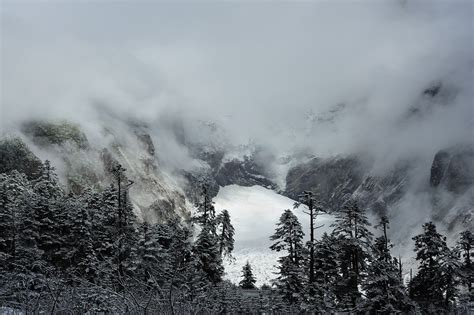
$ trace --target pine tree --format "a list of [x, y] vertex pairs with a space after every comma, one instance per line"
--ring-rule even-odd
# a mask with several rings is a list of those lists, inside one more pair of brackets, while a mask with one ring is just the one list
[[212, 233], [215, 233], [215, 220], [216, 216], [215, 212], [214, 203], [211, 198], [209, 194], [209, 188], [207, 184], [203, 184], [201, 188], [202, 188], [201, 197], [201, 201], [196, 202], [196, 215], [193, 220], [202, 226], [208, 225]]
[[128, 269], [132, 268], [132, 261], [130, 258], [131, 253], [135, 250], [136, 240], [136, 233], [135, 226], [136, 218], [133, 211], [133, 207], [128, 197], [128, 189], [134, 183], [126, 177], [125, 173], [126, 169], [119, 164], [117, 164], [112, 171], [113, 172], [117, 187], [117, 227], [116, 244], [117, 252], [116, 261], [119, 277], [123, 277]]
[[194, 253], [199, 259], [201, 269], [205, 272], [209, 281], [215, 284], [221, 281], [224, 271], [217, 241], [216, 236], [210, 224], [206, 224], [202, 229], [198, 236], [194, 246]]
[[243, 266], [242, 271], [242, 277], [243, 279], [239, 282], [239, 286], [244, 289], [254, 289], [257, 287], [255, 286], [256, 280], [253, 274], [251, 266], [247, 260], [247, 263]]
[[94, 243], [92, 231], [93, 227], [92, 218], [87, 206], [87, 202], [90, 197], [90, 191], [86, 190], [80, 198], [77, 196], [71, 196], [65, 200], [63, 207], [67, 215], [67, 227], [69, 231], [66, 241], [65, 252], [62, 256], [67, 258], [69, 262], [69, 268], [74, 275], [88, 280], [93, 282], [96, 277], [98, 272], [98, 263], [97, 254], [94, 249]]
[[321, 236], [321, 240], [316, 242], [315, 247], [315, 259], [314, 263], [315, 267], [315, 280], [314, 291], [312, 295], [309, 295], [308, 302], [311, 309], [318, 312], [326, 312], [334, 310], [335, 304], [335, 284], [340, 282], [340, 278], [337, 261], [338, 259], [336, 238], [332, 235], [325, 233]]
[[303, 246], [302, 242], [304, 234], [300, 223], [295, 215], [289, 209], [284, 211], [279, 220], [275, 232], [270, 238], [270, 240], [275, 242], [269, 248], [278, 252], [283, 251], [287, 252], [289, 256], [284, 256], [279, 259], [279, 270], [278, 277], [276, 281], [276, 285], [286, 301], [290, 303], [294, 303], [298, 301], [298, 297], [302, 289], [302, 279], [301, 268], [303, 260]]
[[134, 274], [140, 278], [146, 283], [152, 283], [160, 277], [167, 271], [163, 262], [168, 260], [165, 250], [159, 242], [160, 234], [160, 225], [150, 225], [147, 221], [140, 224], [138, 230], [139, 236], [136, 249], [132, 256], [134, 260]]
[[33, 201], [37, 199], [35, 194], [32, 189], [24, 174], [13, 171], [9, 175], [3, 174], [0, 175], [0, 210], [2, 217], [6, 222], [2, 221], [0, 224], [6, 223], [2, 228], [2, 237], [0, 255], [0, 295], [7, 298], [10, 297], [16, 303], [27, 305], [32, 298], [38, 295], [37, 290], [41, 290], [43, 283], [43, 275], [47, 265], [42, 256], [42, 252], [38, 247], [37, 242], [39, 238], [38, 231], [38, 223], [34, 214]]
[[295, 203], [294, 207], [297, 208], [302, 204], [307, 206], [308, 210], [303, 212], [309, 215], [310, 223], [310, 240], [308, 244], [309, 250], [309, 269], [308, 280], [310, 288], [310, 294], [312, 294], [313, 289], [313, 285], [315, 281], [315, 273], [314, 268], [315, 262], [314, 251], [315, 241], [314, 232], [318, 227], [315, 226], [315, 221], [320, 213], [324, 212], [324, 210], [314, 194], [310, 191], [304, 191], [299, 197], [299, 202]]
[[441, 283], [444, 296], [444, 309], [448, 312], [454, 312], [455, 310], [453, 306], [459, 293], [458, 286], [462, 277], [461, 272], [461, 264], [459, 260], [459, 254], [456, 248], [452, 249], [448, 248], [443, 253], [440, 260]]
[[83, 196], [86, 203], [86, 207], [91, 217], [91, 233], [93, 246], [98, 262], [98, 278], [107, 283], [117, 271], [117, 267], [114, 263], [117, 250], [116, 246], [117, 230], [116, 226], [117, 204], [117, 191], [115, 187], [109, 186], [100, 193], [92, 191]]
[[472, 248], [474, 244], [474, 236], [472, 232], [468, 230], [461, 232], [457, 245], [461, 252], [462, 258], [462, 281], [467, 287], [470, 293], [472, 290], [472, 284], [474, 280], [474, 268], [471, 261], [471, 256], [473, 255]]
[[389, 222], [387, 217], [383, 216], [379, 225], [382, 231], [382, 235], [375, 240], [374, 245], [374, 257], [368, 268], [367, 275], [362, 284], [366, 298], [360, 307], [362, 310], [366, 310], [372, 313], [382, 313], [386, 314], [397, 313], [406, 313], [412, 310], [413, 306], [408, 296], [400, 278], [398, 260], [392, 257], [390, 253], [391, 245], [387, 235], [387, 230], [389, 226]]
[[9, 175], [5, 174], [0, 174], [0, 270], [11, 270], [16, 261], [17, 248], [18, 244], [18, 238], [21, 231], [19, 228], [21, 215], [20, 211], [22, 198], [24, 196], [25, 190], [29, 188], [29, 184], [25, 175], [21, 174], [16, 171], [12, 171]]
[[437, 232], [435, 224], [431, 222], [423, 224], [423, 233], [413, 237], [415, 244], [416, 259], [419, 263], [418, 272], [410, 284], [410, 294], [412, 299], [431, 311], [439, 311], [444, 308], [443, 285], [443, 277], [441, 269], [441, 259], [448, 252], [448, 248], [446, 244], [446, 238]]
[[372, 234], [368, 228], [370, 225], [363, 209], [359, 207], [357, 201], [353, 199], [348, 199], [340, 210], [335, 213], [334, 234], [338, 243], [339, 249], [339, 253], [340, 271], [343, 276], [344, 281], [338, 284], [339, 288], [337, 289], [341, 306], [349, 308], [355, 307], [361, 295], [358, 288], [362, 281], [363, 275], [367, 265], [367, 261], [370, 256]]
[[63, 197], [63, 192], [60, 186], [55, 170], [47, 159], [43, 164], [41, 169], [39, 178], [34, 182], [33, 189], [35, 193], [35, 199], [33, 203], [34, 212], [37, 223], [38, 235], [37, 245], [43, 252], [44, 259], [49, 262], [55, 265], [59, 264], [61, 259], [59, 251], [63, 240], [59, 230], [59, 216], [61, 213], [58, 200]]
[[216, 219], [217, 222], [218, 232], [219, 252], [221, 256], [229, 256], [230, 258], [232, 252], [234, 248], [234, 235], [235, 233], [234, 228], [231, 223], [230, 216], [227, 210], [222, 210], [222, 212], [218, 215]]

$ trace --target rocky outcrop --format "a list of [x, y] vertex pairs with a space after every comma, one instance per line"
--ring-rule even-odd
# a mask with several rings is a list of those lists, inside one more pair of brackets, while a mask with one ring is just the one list
[[245, 156], [243, 160], [235, 159], [224, 163], [217, 171], [215, 175], [215, 179], [218, 185], [225, 186], [234, 184], [242, 186], [251, 186], [258, 185], [275, 190], [276, 185], [266, 178], [261, 167], [254, 162], [251, 157]]
[[283, 194], [293, 199], [297, 200], [299, 194], [306, 190], [313, 191], [321, 198], [321, 202], [330, 210], [337, 210], [345, 200], [347, 195], [351, 195], [363, 182], [364, 171], [361, 163], [356, 157], [338, 157], [328, 159], [314, 158], [307, 162], [294, 167], [289, 170], [286, 179], [286, 188]]
[[461, 194], [474, 185], [474, 148], [470, 146], [464, 146], [460, 147], [456, 147], [439, 151], [434, 158], [431, 169], [430, 182], [431, 186], [436, 187], [442, 186], [451, 192]]

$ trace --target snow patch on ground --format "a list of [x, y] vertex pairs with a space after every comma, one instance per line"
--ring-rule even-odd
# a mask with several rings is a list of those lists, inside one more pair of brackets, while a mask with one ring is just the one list
[[[292, 209], [302, 223], [305, 234], [309, 235], [309, 217], [303, 213], [303, 207], [293, 210], [294, 200], [278, 194], [274, 191], [260, 186], [245, 187], [236, 185], [230, 185], [225, 187], [221, 187], [218, 194], [214, 200], [217, 212], [226, 208], [231, 216], [232, 223], [235, 229], [235, 247], [233, 261], [225, 260], [226, 278], [235, 283], [240, 281], [242, 267], [248, 260], [252, 266], [259, 286], [265, 283], [269, 284], [271, 279], [275, 278], [277, 261], [280, 254], [273, 252], [268, 248], [271, 244], [269, 238], [273, 233], [280, 216], [285, 209]], [[333, 221], [332, 215], [320, 215], [316, 220], [316, 226], [324, 224], [323, 228], [316, 230], [316, 238], [320, 237], [323, 232], [333, 230], [330, 226]]]

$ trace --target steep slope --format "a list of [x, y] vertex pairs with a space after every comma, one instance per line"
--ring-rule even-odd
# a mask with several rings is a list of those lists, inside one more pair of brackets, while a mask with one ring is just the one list
[[[78, 192], [89, 186], [104, 187], [113, 183], [112, 169], [119, 163], [126, 169], [126, 176], [134, 182], [130, 189], [130, 196], [138, 215], [142, 218], [152, 222], [175, 216], [188, 217], [190, 208], [180, 187], [174, 179], [158, 166], [154, 143], [145, 125], [128, 123], [103, 127], [101, 141], [90, 141], [79, 125], [64, 121], [29, 121], [22, 124], [22, 134], [17, 134], [16, 138], [3, 140], [0, 144], [0, 152], [2, 156], [0, 168], [3, 172], [15, 169], [26, 172], [28, 176], [33, 176], [40, 160], [50, 159], [58, 170], [60, 177], [68, 190]], [[15, 160], [14, 156], [20, 157]]]

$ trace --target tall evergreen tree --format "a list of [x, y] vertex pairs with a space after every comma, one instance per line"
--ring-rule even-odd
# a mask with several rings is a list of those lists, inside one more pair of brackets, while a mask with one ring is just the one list
[[255, 289], [256, 287], [255, 285], [256, 281], [255, 277], [254, 277], [250, 263], [247, 260], [247, 263], [243, 266], [242, 273], [242, 277], [243, 279], [239, 282], [239, 286], [244, 289]]
[[443, 253], [440, 260], [441, 283], [444, 296], [444, 309], [448, 312], [455, 312], [454, 306], [459, 293], [458, 287], [462, 278], [461, 273], [461, 264], [459, 260], [459, 254], [456, 248], [452, 249], [448, 248]]
[[196, 215], [194, 218], [195, 222], [196, 222], [202, 226], [208, 225], [212, 233], [215, 233], [215, 220], [216, 216], [215, 212], [214, 203], [209, 193], [209, 188], [207, 184], [203, 184], [201, 188], [202, 189], [201, 194], [201, 200], [196, 203]]
[[11, 270], [16, 260], [19, 234], [21, 233], [20, 227], [21, 214], [20, 212], [25, 191], [25, 190], [29, 188], [29, 183], [25, 175], [21, 174], [16, 171], [14, 171], [9, 174], [0, 174], [0, 269]]
[[389, 225], [388, 217], [382, 216], [379, 226], [383, 234], [374, 241], [374, 257], [368, 268], [367, 275], [362, 284], [362, 288], [364, 289], [366, 298], [360, 307], [364, 310], [367, 310], [372, 313], [381, 313], [385, 314], [400, 313], [407, 313], [413, 310], [413, 304], [410, 300], [399, 275], [398, 264], [398, 260], [392, 257], [390, 253], [391, 244], [388, 239], [387, 232]]
[[297, 302], [302, 290], [302, 272], [301, 268], [303, 260], [303, 245], [302, 241], [304, 236], [301, 225], [297, 218], [289, 208], [281, 215], [274, 234], [270, 238], [270, 240], [275, 242], [269, 248], [278, 252], [285, 251], [289, 254], [279, 259], [279, 270], [278, 277], [276, 281], [277, 286], [284, 299], [291, 303]]
[[234, 236], [235, 232], [230, 219], [230, 215], [228, 211], [224, 209], [216, 218], [218, 230], [218, 234], [219, 252], [222, 256], [230, 256], [234, 248]]
[[116, 181], [117, 189], [117, 240], [116, 238], [117, 255], [116, 260], [118, 272], [120, 277], [124, 275], [128, 268], [132, 268], [132, 261], [130, 255], [135, 250], [136, 238], [136, 231], [135, 227], [136, 219], [135, 215], [133, 211], [133, 206], [128, 197], [129, 187], [134, 183], [126, 177], [125, 172], [127, 170], [118, 163], [112, 170]]
[[160, 239], [160, 225], [150, 225], [147, 221], [140, 224], [138, 231], [139, 235], [136, 249], [132, 255], [134, 262], [133, 270], [135, 275], [140, 278], [146, 283], [153, 283], [157, 278], [162, 276], [167, 271], [164, 263], [162, 262], [168, 259], [167, 253], [159, 241]]
[[116, 243], [117, 233], [117, 226], [116, 222], [117, 212], [117, 189], [111, 185], [101, 192], [87, 191], [84, 197], [85, 203], [91, 219], [91, 235], [94, 249], [98, 263], [98, 278], [105, 282], [110, 282], [112, 276], [115, 276], [118, 270], [117, 266], [114, 262], [117, 251]]
[[474, 280], [474, 267], [472, 264], [471, 258], [474, 254], [472, 251], [474, 244], [474, 236], [472, 232], [468, 230], [461, 232], [457, 245], [461, 252], [462, 260], [462, 272], [463, 278], [462, 282], [468, 287], [469, 292], [472, 292], [472, 284]]
[[59, 251], [64, 240], [59, 229], [61, 211], [59, 205], [59, 201], [63, 196], [63, 192], [60, 186], [55, 170], [47, 159], [43, 164], [41, 169], [39, 178], [34, 182], [33, 189], [35, 193], [35, 198], [33, 205], [35, 216], [37, 222], [38, 236], [38, 247], [43, 251], [43, 255], [45, 260], [56, 265], [60, 263], [61, 259]]
[[344, 203], [342, 208], [335, 213], [334, 234], [337, 240], [339, 247], [340, 272], [343, 276], [344, 282], [339, 284], [339, 292], [341, 304], [346, 304], [347, 308], [355, 307], [361, 295], [358, 288], [362, 281], [362, 277], [367, 265], [367, 262], [370, 257], [372, 234], [368, 228], [370, 224], [363, 209], [359, 207], [355, 199], [350, 198]]
[[221, 281], [223, 276], [224, 270], [221, 257], [219, 251], [219, 246], [217, 242], [216, 236], [212, 230], [211, 226], [209, 224], [204, 226], [199, 234], [197, 239], [195, 243], [194, 251], [196, 256], [199, 257], [200, 265], [202, 269], [206, 274], [209, 281], [215, 284]]
[[337, 240], [333, 235], [329, 235], [325, 232], [319, 241], [316, 241], [315, 248], [315, 279], [314, 292], [308, 296], [309, 307], [317, 312], [323, 312], [334, 311], [335, 305], [335, 285], [341, 281], [338, 268], [338, 257]]
[[[71, 196], [64, 201], [63, 211], [67, 213], [67, 223], [63, 224], [68, 228], [68, 234], [62, 251], [63, 260], [67, 259], [71, 272], [75, 275], [93, 282], [96, 277], [98, 272], [98, 265], [97, 254], [94, 249], [94, 243], [92, 231], [92, 219], [87, 207], [87, 201], [88, 197], [82, 196], [80, 198], [76, 196]], [[86, 191], [83, 195], [87, 195], [90, 191]]]
[[446, 242], [446, 238], [437, 232], [435, 224], [431, 222], [423, 224], [423, 233], [413, 237], [415, 244], [416, 259], [419, 263], [418, 272], [412, 280], [410, 284], [410, 292], [411, 298], [430, 311], [444, 311], [443, 285], [441, 265], [441, 259], [449, 251]]
[[314, 269], [315, 261], [315, 253], [314, 249], [315, 243], [315, 238], [314, 233], [316, 228], [319, 228], [315, 226], [315, 221], [318, 215], [325, 211], [313, 192], [309, 191], [304, 191], [299, 197], [299, 202], [295, 203], [294, 207], [297, 208], [302, 204], [309, 208], [303, 212], [309, 215], [310, 225], [310, 239], [308, 244], [309, 250], [309, 263], [308, 280], [310, 288], [310, 295], [313, 290], [313, 285], [315, 281], [315, 273]]

